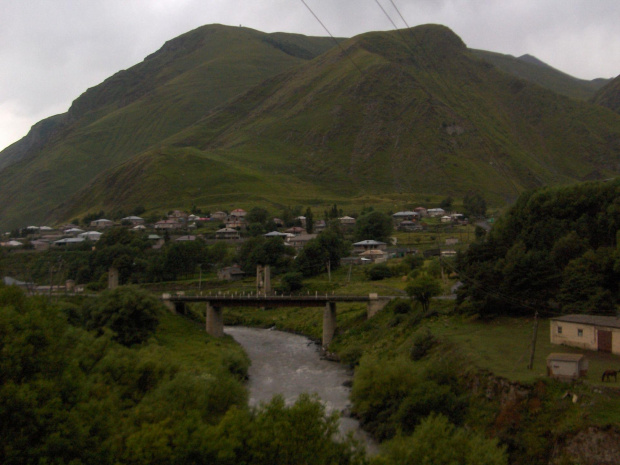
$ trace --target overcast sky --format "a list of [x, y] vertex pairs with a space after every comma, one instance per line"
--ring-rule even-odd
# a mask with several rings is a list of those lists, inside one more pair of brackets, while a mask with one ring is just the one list
[[[86, 90], [118, 71], [130, 67], [161, 47], [165, 41], [204, 24], [242, 25], [266, 32], [284, 31], [316, 36], [327, 36], [325, 31], [301, 0], [0, 0], [0, 149], [23, 137], [34, 123], [46, 117], [67, 111], [72, 101]], [[368, 31], [394, 29], [376, 2], [381, 4], [399, 27], [406, 27], [392, 5], [398, 8], [409, 26], [430, 23], [445, 24], [462, 38], [467, 46], [519, 56], [528, 53], [558, 69], [580, 78], [614, 77], [620, 74], [620, 0], [304, 0], [334, 36], [349, 37]]]

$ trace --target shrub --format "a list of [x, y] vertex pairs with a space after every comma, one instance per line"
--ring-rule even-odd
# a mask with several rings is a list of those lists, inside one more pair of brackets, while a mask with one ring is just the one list
[[392, 276], [392, 272], [386, 264], [378, 264], [370, 267], [365, 270], [366, 274], [370, 280], [376, 281], [377, 280], [381, 280], [386, 278], [390, 278]]
[[84, 304], [83, 311], [83, 319], [85, 328], [102, 332], [104, 328], [110, 328], [114, 333], [114, 339], [125, 346], [129, 346], [144, 342], [155, 330], [158, 324], [158, 313], [165, 310], [162, 303], [158, 301], [156, 297], [144, 290], [133, 286], [123, 286], [112, 290], [105, 291], [97, 298], [91, 299]]
[[411, 359], [415, 361], [419, 360], [425, 356], [433, 346], [437, 343], [437, 339], [433, 335], [428, 329], [422, 331], [418, 331], [413, 337], [413, 344], [410, 351], [410, 355]]

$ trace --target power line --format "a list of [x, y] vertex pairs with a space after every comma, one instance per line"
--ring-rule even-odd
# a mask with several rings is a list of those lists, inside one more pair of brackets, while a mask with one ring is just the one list
[[336, 39], [325, 25], [304, 0], [300, 0], [324, 29], [332, 39], [345, 55], [362, 76], [363, 75], [362, 71], [353, 60], [348, 53], [342, 46], [338, 40]]

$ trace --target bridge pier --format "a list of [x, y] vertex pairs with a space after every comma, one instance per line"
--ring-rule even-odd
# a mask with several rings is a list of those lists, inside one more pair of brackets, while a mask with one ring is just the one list
[[322, 343], [323, 347], [327, 347], [331, 342], [333, 338], [336, 328], [336, 302], [327, 302], [324, 309], [323, 318], [323, 328]]
[[224, 336], [224, 329], [222, 311], [222, 307], [213, 305], [211, 302], [207, 302], [206, 315], [206, 331], [209, 335], [220, 338]]
[[367, 319], [370, 319], [386, 306], [390, 299], [382, 298], [380, 299], [376, 293], [370, 293], [369, 296], [369, 300], [367, 304]]

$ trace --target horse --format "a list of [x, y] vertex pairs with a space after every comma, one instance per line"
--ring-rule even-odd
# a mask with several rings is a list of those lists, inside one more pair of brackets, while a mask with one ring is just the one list
[[602, 382], [606, 381], [611, 381], [612, 376], [615, 383], [616, 381], [617, 383], [617, 377], [618, 371], [616, 370], [607, 370], [605, 371], [604, 371], [601, 378]]

